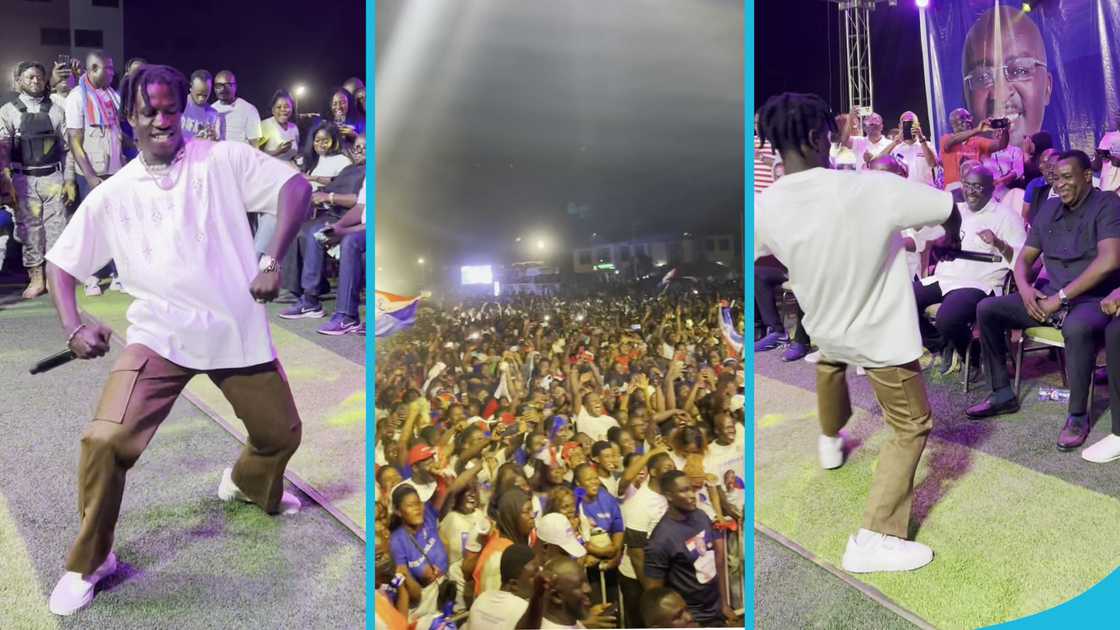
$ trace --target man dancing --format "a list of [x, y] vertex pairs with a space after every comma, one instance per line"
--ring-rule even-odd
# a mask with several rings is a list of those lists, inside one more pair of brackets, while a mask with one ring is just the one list
[[827, 169], [831, 135], [837, 133], [834, 115], [819, 96], [787, 93], [770, 98], [761, 110], [762, 135], [782, 154], [786, 175], [761, 194], [756, 213], [756, 258], [772, 254], [788, 268], [792, 288], [805, 312], [803, 324], [822, 352], [817, 378], [818, 409], [822, 430], [818, 445], [821, 466], [829, 470], [843, 465], [843, 441], [839, 433], [852, 414], [845, 374], [848, 363], [865, 368], [894, 437], [881, 450], [862, 530], [849, 538], [841, 566], [851, 572], [916, 570], [933, 560], [930, 547], [907, 540], [915, 471], [933, 421], [918, 361], [922, 353], [915, 300], [903, 251], [902, 230], [943, 223], [953, 210], [950, 194], [883, 172], [853, 173]]
[[[121, 83], [121, 115], [132, 124], [140, 156], [90, 192], [47, 256], [49, 285], [70, 349], [81, 359], [99, 358], [109, 350], [109, 328], [82, 323], [75, 302], [75, 285], [113, 259], [135, 300], [128, 312], [127, 346], [114, 366], [94, 415], [82, 434], [79, 470], [80, 529], [67, 559], [67, 570], [49, 597], [52, 613], [70, 615], [92, 601], [95, 583], [116, 571], [116, 556], [111, 550], [127, 471], [137, 460], [185, 386], [194, 375], [206, 374], [221, 390], [247, 428], [248, 440], [234, 466], [225, 470], [217, 492], [221, 499], [253, 502], [270, 514], [298, 512], [299, 500], [282, 490], [284, 467], [301, 442], [301, 421], [271, 340], [263, 302], [276, 298], [280, 281], [277, 266], [310, 208], [310, 185], [286, 165], [242, 143], [184, 142], [180, 119], [187, 100], [187, 82], [180, 72], [165, 66], [143, 66]], [[270, 248], [258, 263], [246, 214], [275, 205], [280, 222]]]

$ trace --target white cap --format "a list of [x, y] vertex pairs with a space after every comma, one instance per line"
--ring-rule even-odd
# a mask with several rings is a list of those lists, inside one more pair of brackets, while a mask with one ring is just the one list
[[566, 552], [574, 558], [582, 558], [587, 554], [586, 549], [579, 543], [574, 530], [567, 518], [558, 513], [550, 513], [541, 518], [537, 525], [537, 537], [544, 542], [559, 546]]

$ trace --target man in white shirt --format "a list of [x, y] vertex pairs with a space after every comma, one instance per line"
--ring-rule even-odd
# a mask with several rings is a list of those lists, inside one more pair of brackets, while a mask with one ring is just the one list
[[231, 71], [223, 70], [214, 77], [213, 88], [218, 100], [211, 105], [217, 113], [221, 124], [221, 140], [243, 142], [255, 148], [259, 145], [262, 134], [260, 116], [256, 107], [237, 96], [237, 79]]
[[[124, 163], [123, 145], [124, 139], [118, 113], [120, 98], [111, 86], [115, 73], [113, 59], [104, 51], [94, 51], [85, 56], [86, 71], [80, 78], [76, 87], [66, 97], [65, 109], [71, 154], [79, 172], [76, 180], [79, 202], [106, 179], [118, 171]], [[84, 279], [86, 295], [101, 295], [99, 277], [112, 276], [114, 280], [111, 289], [121, 289], [111, 260], [104, 268], [96, 270]]]
[[[126, 347], [114, 365], [92, 420], [83, 431], [79, 475], [80, 530], [67, 560], [67, 570], [49, 598], [52, 613], [70, 615], [91, 602], [97, 581], [115, 572], [117, 558], [111, 549], [127, 471], [138, 459], [185, 386], [195, 375], [206, 374], [223, 392], [248, 430], [248, 440], [234, 466], [224, 470], [218, 492], [220, 499], [254, 502], [269, 513], [299, 511], [299, 499], [283, 491], [283, 470], [300, 443], [301, 421], [271, 340], [264, 302], [275, 298], [279, 286], [276, 259], [283, 255], [309, 209], [310, 187], [288, 167], [254, 149], [236, 144], [183, 139], [180, 116], [187, 97], [186, 78], [167, 66], [145, 66], [124, 81], [121, 112], [132, 124], [140, 151], [139, 157], [91, 192], [47, 256], [50, 288], [69, 348], [79, 359], [92, 359], [108, 353], [111, 330], [99, 324], [82, 325], [74, 294], [75, 282], [114, 258], [135, 300], [130, 308]], [[267, 205], [277, 205], [280, 223], [270, 251], [257, 263], [245, 212]]]
[[591, 605], [590, 595], [592, 590], [586, 572], [581, 564], [571, 558], [561, 557], [549, 560], [542, 569], [541, 578], [544, 582], [545, 590], [543, 596], [543, 617], [540, 629], [569, 629], [586, 627], [579, 621], [584, 618]]
[[[1014, 256], [1026, 240], [1026, 232], [1022, 217], [994, 199], [994, 176], [987, 168], [978, 165], [961, 178], [965, 202], [958, 205], [961, 218], [960, 229], [960, 250], [999, 256], [997, 263], [958, 258], [939, 262], [933, 274], [913, 283], [920, 322], [925, 319], [924, 310], [934, 304], [941, 304], [935, 322], [937, 337], [944, 341], [946, 352], [953, 351], [963, 358], [970, 344], [977, 305], [985, 297], [1002, 294], [1004, 282], [1011, 271]], [[970, 380], [978, 378], [981, 363], [978, 354], [974, 352]], [[946, 360], [942, 370], [947, 373], [953, 364]]]
[[1098, 146], [1094, 162], [1099, 165], [1100, 177], [1099, 190], [1120, 193], [1120, 131], [1114, 131], [1105, 135]]
[[[915, 471], [933, 421], [918, 361], [922, 353], [915, 301], [904, 256], [901, 230], [943, 223], [953, 210], [950, 194], [882, 172], [850, 173], [827, 169], [830, 135], [837, 132], [834, 117], [820, 96], [787, 93], [770, 98], [762, 110], [764, 134], [782, 154], [787, 174], [763, 193], [756, 211], [756, 258], [772, 254], [789, 269], [790, 283], [805, 312], [804, 325], [823, 353], [817, 368], [818, 406], [822, 432], [817, 445], [822, 467], [836, 468], [843, 464], [843, 440], [838, 433], [852, 416], [845, 374], [848, 363], [864, 367], [894, 435], [880, 453], [862, 529], [849, 539], [841, 565], [850, 572], [915, 570], [933, 560], [931, 548], [907, 540]], [[796, 115], [801, 125], [786, 125]]]
[[582, 397], [582, 403], [578, 412], [575, 423], [577, 432], [588, 434], [593, 442], [607, 440], [607, 432], [613, 427], [619, 426], [617, 420], [607, 414], [600, 395], [595, 392], [589, 392]]
[[[843, 146], [850, 148], [856, 158], [857, 170], [865, 170], [873, 160], [884, 155], [889, 154], [889, 150], [894, 144], [890, 138], [883, 135], [883, 119], [878, 113], [870, 113], [863, 121], [864, 136], [849, 136]], [[858, 115], [854, 112], [850, 115], [855, 119]]]
[[[912, 181], [930, 186], [934, 185], [934, 170], [937, 166], [938, 160], [936, 151], [929, 142], [923, 131], [916, 114], [908, 111], [903, 113], [900, 118], [900, 125], [902, 129], [898, 138], [892, 142], [887, 152], [905, 165], [907, 172], [907, 177]], [[908, 136], [906, 132], [907, 128], [911, 129]]]
[[541, 569], [541, 561], [537, 559], [532, 548], [516, 542], [501, 553], [500, 568], [502, 584], [501, 589], [492, 589], [485, 591], [475, 599], [470, 608], [468, 624], [463, 630], [513, 630], [517, 628], [534, 628], [540, 626], [542, 607], [542, 597], [534, 597], [534, 586], [539, 583], [537, 577]]

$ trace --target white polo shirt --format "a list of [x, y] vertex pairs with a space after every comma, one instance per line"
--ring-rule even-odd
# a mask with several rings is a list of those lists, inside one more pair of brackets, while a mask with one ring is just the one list
[[221, 124], [223, 140], [254, 144], [262, 136], [260, 115], [256, 107], [238, 96], [232, 104], [227, 104], [219, 100], [210, 105], [217, 113]]
[[870, 153], [873, 160], [890, 146], [894, 142], [884, 134], [878, 142], [872, 142], [867, 136], [855, 136], [851, 137], [851, 149], [856, 159], [856, 164], [857, 170], [863, 170], [867, 169], [867, 164], [864, 159], [866, 153]]
[[[921, 143], [917, 141], [911, 143], [901, 142], [890, 154], [907, 167], [909, 180], [927, 185], [934, 186], [934, 169], [928, 164], [926, 147]], [[936, 151], [932, 144], [927, 143], [935, 161], [937, 156]]]
[[873, 171], [856, 173], [818, 168], [785, 176], [762, 193], [755, 215], [755, 259], [772, 254], [788, 268], [792, 289], [804, 311], [803, 325], [828, 360], [872, 368], [904, 365], [919, 358], [922, 353], [915, 300], [900, 231], [944, 222], [952, 212], [951, 194], [891, 174]]
[[[921, 280], [922, 284], [927, 286], [938, 282], [943, 295], [955, 289], [972, 288], [989, 293], [1001, 294], [1004, 280], [1013, 267], [1014, 256], [1021, 250], [1026, 239], [1026, 230], [1021, 216], [1009, 208], [998, 202], [993, 198], [977, 212], [972, 212], [964, 202], [958, 204], [961, 220], [960, 249], [999, 255], [1002, 261], [996, 263], [959, 259], [944, 261], [938, 264], [933, 274]], [[983, 230], [989, 230], [1013, 249], [1013, 260], [1004, 260], [994, 245], [986, 244], [977, 234]]]
[[275, 359], [265, 306], [255, 302], [248, 289], [259, 270], [246, 214], [276, 207], [281, 187], [297, 173], [278, 160], [241, 143], [217, 143], [195, 139], [187, 142], [183, 158], [171, 167], [167, 179], [159, 182], [147, 173], [140, 159], [133, 160], [89, 193], [47, 256], [48, 260], [76, 278], [87, 278], [113, 259], [128, 293], [136, 298], [128, 310], [127, 342], [143, 344], [174, 364], [200, 370], [236, 368], [266, 363]]

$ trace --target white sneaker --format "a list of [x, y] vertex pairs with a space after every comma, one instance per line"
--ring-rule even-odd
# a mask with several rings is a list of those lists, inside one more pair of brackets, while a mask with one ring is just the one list
[[[227, 502], [235, 500], [248, 503], [252, 502], [236, 485], [232, 479], [232, 468], [225, 468], [218, 489], [218, 495], [220, 499]], [[284, 490], [279, 506], [280, 514], [286, 515], [295, 514], [299, 512], [302, 506], [301, 501], [294, 495]]]
[[821, 352], [818, 350], [808, 354], [804, 357], [804, 361], [814, 364], [820, 363], [822, 357]]
[[62, 616], [69, 616], [90, 604], [93, 599], [96, 584], [106, 577], [113, 574], [117, 569], [117, 559], [114, 552], [110, 552], [101, 565], [91, 574], [87, 576], [74, 572], [66, 572], [56, 585], [49, 598], [49, 609], [51, 613]]
[[123, 284], [116, 275], [111, 277], [111, 282], [109, 286], [109, 290], [119, 292], [123, 292], [124, 288]]
[[930, 563], [934, 557], [932, 549], [920, 543], [874, 532], [861, 528], [855, 536], [850, 536], [842, 561], [843, 570], [853, 573], [861, 573], [914, 570]]
[[818, 441], [818, 451], [821, 467], [827, 470], [839, 468], [843, 463], [843, 440], [842, 436], [832, 437], [820, 435]]
[[84, 286], [85, 296], [100, 296], [102, 292], [99, 279], [95, 277], [91, 277], [85, 280]]
[[866, 375], [866, 370], [861, 366], [856, 366], [856, 374], [860, 376], [862, 376]]
[[1114, 434], [1110, 434], [1091, 446], [1084, 449], [1081, 453], [1082, 458], [1087, 461], [1095, 463], [1106, 463], [1120, 459], [1120, 436]]

